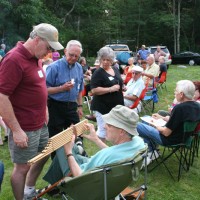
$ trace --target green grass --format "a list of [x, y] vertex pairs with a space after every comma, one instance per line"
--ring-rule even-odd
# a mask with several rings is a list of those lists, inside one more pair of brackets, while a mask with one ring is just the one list
[[[195, 158], [194, 164], [187, 173], [183, 171], [180, 182], [173, 181], [164, 167], [162, 166], [156, 169], [152, 172], [148, 174], [148, 199], [151, 200], [183, 200], [195, 200], [199, 199], [199, 193], [200, 181], [199, 183], [200, 176], [200, 172], [199, 168], [200, 164], [200, 158]], [[200, 66], [194, 66], [186, 68], [179, 68], [176, 66], [170, 66], [170, 69], [168, 70], [167, 85], [167, 91], [163, 90], [162, 94], [159, 90], [159, 101], [156, 105], [155, 112], [161, 109], [167, 110], [167, 105], [171, 103], [174, 98], [174, 91], [176, 83], [179, 80], [185, 79], [192, 80], [199, 80], [200, 74]], [[5, 174], [1, 192], [0, 197], [1, 200], [8, 200], [13, 199], [12, 191], [10, 184], [10, 176], [12, 171], [13, 165], [10, 160], [10, 156], [7, 145], [6, 143], [4, 146], [0, 146], [0, 160], [4, 161], [5, 167]], [[84, 144], [87, 152], [91, 155], [98, 151], [97, 147], [89, 141], [84, 140]], [[48, 168], [51, 161], [49, 160], [46, 165], [37, 183], [37, 188], [42, 188], [48, 184], [42, 180], [42, 176]], [[172, 159], [169, 163], [171, 169], [175, 170], [177, 165]], [[133, 188], [138, 186], [143, 182], [141, 177], [137, 183], [132, 184]], [[84, 107], [85, 115], [88, 111], [85, 104]], [[45, 197], [49, 199], [53, 199], [46, 195]], [[141, 172], [141, 176], [142, 176], [144, 172]]]

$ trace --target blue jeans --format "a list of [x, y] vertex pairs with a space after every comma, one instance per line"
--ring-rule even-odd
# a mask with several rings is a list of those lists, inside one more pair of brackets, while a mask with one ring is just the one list
[[156, 148], [156, 144], [164, 145], [163, 144], [163, 143], [161, 139], [159, 131], [155, 128], [146, 124], [142, 123], [138, 123], [137, 128], [137, 130], [139, 134], [139, 136], [143, 138], [145, 143], [149, 144], [148, 145], [149, 151], [152, 151], [154, 147], [155, 148]]

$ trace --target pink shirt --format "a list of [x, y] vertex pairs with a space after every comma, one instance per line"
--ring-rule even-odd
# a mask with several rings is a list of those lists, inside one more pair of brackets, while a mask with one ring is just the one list
[[9, 98], [13, 107], [15, 115], [21, 127], [25, 131], [32, 131], [40, 129], [44, 125], [45, 121], [47, 100], [47, 93], [45, 75], [41, 65], [36, 58], [31, 55], [28, 50], [24, 47], [22, 42], [18, 42], [16, 47], [9, 51], [0, 65], [0, 93], [9, 96]]

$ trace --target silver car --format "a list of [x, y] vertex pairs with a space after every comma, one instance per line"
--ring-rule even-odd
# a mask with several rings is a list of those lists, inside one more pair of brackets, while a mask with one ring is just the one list
[[[167, 47], [165, 46], [160, 46], [161, 50], [165, 52], [166, 54], [165, 58], [165, 62], [167, 65], [167, 69], [169, 66], [169, 64], [170, 66], [172, 62], [172, 58], [170, 53]], [[151, 53], [151, 54], [155, 54], [153, 53], [157, 50], [157, 46], [149, 46], [148, 49]]]

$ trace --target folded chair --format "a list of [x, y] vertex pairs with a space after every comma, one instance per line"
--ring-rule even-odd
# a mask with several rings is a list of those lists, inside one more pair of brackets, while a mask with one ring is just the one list
[[[120, 192], [126, 188], [132, 181], [138, 181], [139, 171], [143, 158], [146, 157], [146, 149], [140, 153], [131, 160], [121, 163], [108, 165], [100, 167], [88, 172], [84, 173], [77, 177], [71, 178], [67, 178], [60, 183], [58, 187], [62, 192], [62, 199], [65, 200], [71, 200], [69, 199], [78, 200], [82, 199], [93, 200], [108, 200], [115, 199], [116, 195], [118, 199], [126, 199], [122, 196], [119, 197]], [[144, 185], [135, 191], [141, 190], [138, 195], [141, 195], [143, 191], [145, 192], [147, 188], [146, 183], [147, 170], [145, 170]], [[135, 198], [139, 200], [139, 197]]]
[[90, 104], [92, 103], [90, 103], [92, 99], [92, 96], [90, 95], [87, 96], [86, 93], [86, 86], [84, 86], [84, 90], [82, 92], [82, 96], [84, 99], [84, 104], [87, 104], [87, 106], [91, 115], [92, 112], [91, 111]]
[[155, 104], [156, 103], [158, 102], [158, 97], [157, 90], [154, 78], [153, 81], [153, 85], [152, 87], [148, 87], [147, 91], [142, 101], [141, 100], [142, 104], [142, 105], [144, 109], [144, 110], [150, 113], [153, 113], [154, 112]]
[[[194, 133], [197, 126], [199, 122], [194, 122], [186, 121], [188, 122], [184, 122], [184, 129], [183, 142], [175, 145], [164, 146], [164, 149], [162, 155], [157, 159], [156, 160], [156, 165], [149, 169], [148, 167], [148, 171], [152, 171], [153, 170], [162, 164], [164, 165], [166, 169], [169, 173], [171, 177], [175, 180], [174, 176], [172, 172], [172, 167], [169, 168], [167, 164], [169, 158], [172, 158], [173, 154], [176, 159], [177, 159], [178, 163], [178, 169], [177, 180], [179, 181], [180, 179], [182, 170], [189, 171], [189, 168], [191, 164], [191, 155], [190, 151], [192, 151], [192, 146], [194, 139]], [[168, 149], [168, 153], [167, 154], [167, 149]], [[152, 147], [154, 146], [153, 144]]]

